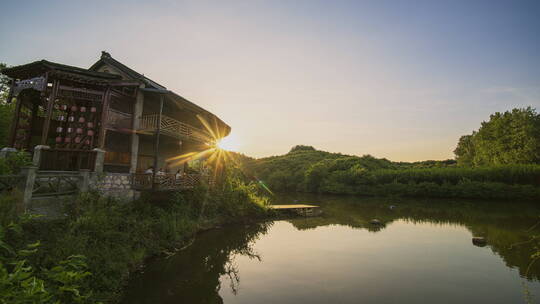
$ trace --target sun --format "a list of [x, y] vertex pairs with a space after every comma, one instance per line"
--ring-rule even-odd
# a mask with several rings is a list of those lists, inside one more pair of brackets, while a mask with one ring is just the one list
[[237, 152], [240, 146], [239, 142], [235, 136], [231, 134], [231, 135], [221, 139], [217, 144], [217, 148], [218, 147], [223, 150]]

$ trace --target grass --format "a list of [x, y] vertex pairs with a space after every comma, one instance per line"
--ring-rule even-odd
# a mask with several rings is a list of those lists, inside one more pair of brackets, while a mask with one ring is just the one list
[[[266, 199], [259, 196], [254, 184], [245, 184], [236, 178], [230, 178], [217, 188], [211, 190], [203, 188], [177, 193], [166, 199], [150, 201], [147, 197], [130, 203], [111, 198], [104, 197], [94, 192], [84, 193], [76, 199], [66, 203], [67, 218], [53, 221], [33, 220], [21, 224], [21, 233], [4, 241], [14, 248], [22, 248], [26, 245], [40, 241], [39, 250], [24, 258], [25, 262], [34, 269], [45, 269], [53, 267], [67, 258], [75, 255], [85, 257], [88, 276], [81, 276], [76, 292], [88, 296], [80, 303], [114, 302], [121, 294], [123, 286], [131, 273], [143, 264], [146, 258], [165, 252], [171, 252], [182, 246], [198, 231], [219, 224], [251, 220], [267, 216]], [[5, 209], [9, 211], [16, 199], [9, 196], [3, 196], [0, 200]], [[36, 271], [35, 276], [44, 281], [45, 289], [51, 289], [56, 283], [47, 279], [43, 273]], [[18, 218], [13, 217], [3, 219], [3, 230]], [[18, 290], [27, 291], [29, 286], [18, 285]], [[16, 270], [9, 265], [6, 269], [8, 274]], [[69, 301], [61, 301], [58, 303], [72, 303]]]

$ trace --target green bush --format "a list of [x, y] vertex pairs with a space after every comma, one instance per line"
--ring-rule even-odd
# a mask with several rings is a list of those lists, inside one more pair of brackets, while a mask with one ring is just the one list
[[[212, 188], [202, 186], [196, 189], [176, 193], [161, 201], [149, 201], [145, 199], [129, 202], [102, 196], [95, 192], [82, 193], [78, 198], [65, 202], [66, 218], [52, 221], [32, 220], [17, 226], [20, 233], [0, 239], [0, 247], [6, 246], [28, 250], [34, 250], [31, 255], [23, 257], [19, 255], [7, 256], [5, 250], [0, 271], [0, 294], [11, 303], [36, 303], [40, 302], [81, 303], [110, 300], [119, 294], [130, 273], [143, 263], [147, 257], [178, 248], [200, 229], [209, 225], [235, 221], [243, 221], [265, 216], [267, 200], [259, 195], [259, 190], [254, 183], [245, 184], [237, 175], [229, 173], [223, 182]], [[19, 198], [5, 195], [0, 197], [1, 224], [8, 227], [15, 217], [15, 206]], [[33, 284], [43, 285], [39, 292], [34, 290]], [[38, 248], [28, 248], [26, 244], [41, 244]], [[27, 302], [12, 302], [17, 297]], [[22, 297], [21, 293], [28, 293], [28, 298]], [[18, 281], [13, 281], [15, 273]]]
[[11, 174], [16, 174], [19, 172], [21, 167], [27, 166], [31, 164], [30, 155], [26, 152], [22, 151], [13, 152], [8, 154], [7, 158], [0, 158], [0, 175]]
[[31, 243], [27, 242], [23, 226], [33, 220], [34, 216], [27, 215], [17, 216], [15, 212], [15, 207], [19, 195], [4, 194], [0, 198], [2, 216], [0, 224], [0, 303], [12, 304], [23, 303], [96, 303], [92, 299], [92, 292], [85, 288], [85, 283], [91, 276], [87, 266], [85, 256], [71, 255], [50, 265], [35, 264], [35, 257], [43, 252], [40, 240]]

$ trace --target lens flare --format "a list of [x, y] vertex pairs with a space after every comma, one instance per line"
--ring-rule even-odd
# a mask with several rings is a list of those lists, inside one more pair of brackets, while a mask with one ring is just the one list
[[239, 143], [237, 139], [233, 133], [229, 136], [221, 139], [217, 142], [216, 146], [223, 150], [230, 151], [238, 152], [239, 150]]
[[211, 143], [207, 143], [207, 148], [199, 152], [191, 152], [169, 158], [166, 160], [169, 165], [174, 166], [178, 166], [187, 162], [201, 159], [205, 161], [209, 166], [213, 168], [213, 174], [214, 180], [217, 180], [225, 168], [227, 166], [231, 166], [240, 170], [242, 174], [258, 184], [264, 190], [273, 195], [272, 191], [267, 186], [264, 182], [260, 180], [255, 176], [246, 172], [238, 159], [239, 154], [231, 151], [237, 151], [239, 146], [238, 141], [235, 136], [223, 137], [226, 133], [224, 130], [220, 130], [216, 120], [212, 123], [208, 122], [202, 115], [196, 115], [206, 129], [207, 133], [211, 135], [213, 139]]

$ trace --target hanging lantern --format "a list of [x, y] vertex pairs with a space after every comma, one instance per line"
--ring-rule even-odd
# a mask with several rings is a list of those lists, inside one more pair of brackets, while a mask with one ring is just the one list
[[73, 112], [76, 112], [77, 110], [77, 106], [73, 105], [71, 108], [72, 113]]
[[73, 128], [72, 127], [68, 127], [67, 129], [67, 133], [72, 133], [73, 132]]
[[74, 140], [75, 142], [76, 143], [80, 143], [81, 142], [81, 138], [77, 136], [77, 138], [76, 136]]
[[85, 122], [85, 118], [81, 116], [81, 118], [80, 116], [78, 121], [80, 122], [78, 123], [84, 123]]
[[85, 145], [88, 146], [90, 145], [90, 140], [88, 139], [86, 140], [85, 141]]
[[83, 133], [83, 129], [81, 128], [77, 128], [76, 131], [77, 134], [82, 134]]
[[93, 122], [88, 122], [87, 125], [88, 128], [93, 128], [94, 126]]
[[92, 130], [88, 130], [87, 133], [88, 136], [93, 136], [94, 135], [94, 131]]
[[64, 140], [65, 143], [70, 143], [71, 142], [71, 138], [70, 137], [66, 137]]
[[62, 141], [62, 137], [59, 136], [55, 138], [56, 143], [61, 143]]
[[61, 104], [61, 109], [65, 111], [68, 109], [68, 105], [66, 104], [62, 105]]
[[95, 107], [91, 107], [90, 109], [90, 113], [91, 112], [93, 113], [97, 111], [97, 108]]
[[74, 116], [69, 116], [68, 121], [70, 122], [74, 122], [75, 118]]
[[82, 113], [86, 112], [86, 107], [82, 106], [80, 108], [80, 112], [84, 112]]
[[63, 128], [61, 127], [57, 127], [56, 130], [57, 133], [61, 133], [63, 130]]
[[59, 120], [61, 121], [65, 121], [65, 116], [61, 115], [60, 117], [59, 115]]

